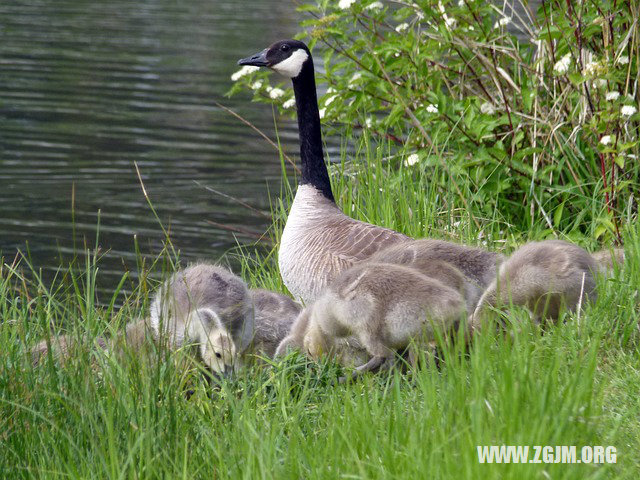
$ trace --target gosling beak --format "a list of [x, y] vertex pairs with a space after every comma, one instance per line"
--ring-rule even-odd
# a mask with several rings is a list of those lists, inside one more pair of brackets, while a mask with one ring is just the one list
[[249, 57], [239, 60], [238, 63], [240, 65], [247, 65], [261, 67], [268, 67], [269, 65], [266, 56], [268, 49], [264, 49], [264, 50]]

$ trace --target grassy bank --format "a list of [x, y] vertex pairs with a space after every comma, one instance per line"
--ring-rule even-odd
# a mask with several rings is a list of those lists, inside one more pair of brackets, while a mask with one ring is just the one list
[[[434, 1], [381, 3], [368, 2], [327, 2], [305, 7], [315, 18], [308, 23], [318, 66], [324, 54], [320, 104], [325, 120], [357, 137], [354, 157], [332, 159], [332, 184], [338, 204], [350, 216], [419, 237], [441, 238], [509, 253], [527, 240], [562, 237], [592, 250], [622, 238], [628, 261], [611, 279], [598, 279], [599, 302], [542, 329], [531, 324], [524, 311], [511, 312], [509, 334], [482, 333], [467, 352], [460, 344], [442, 346], [442, 362], [425, 361], [416, 371], [366, 377], [359, 383], [335, 385], [341, 369], [331, 364], [311, 364], [295, 354], [269, 368], [247, 369], [236, 379], [209, 389], [188, 351], [129, 353], [110, 356], [94, 347], [97, 338], [120, 333], [128, 322], [145, 314], [159, 278], [180, 265], [170, 242], [154, 263], [139, 261], [137, 276], [124, 275], [111, 298], [99, 292], [100, 262], [97, 248], [89, 248], [72, 267], [62, 266], [55, 280], [44, 280], [24, 259], [0, 261], [0, 478], [176, 478], [375, 479], [466, 478], [561, 479], [638, 478], [640, 471], [640, 333], [638, 329], [638, 287], [640, 276], [640, 230], [637, 225], [639, 159], [637, 72], [640, 47], [638, 2], [580, 2], [580, 9], [565, 9], [565, 2], [547, 1], [526, 44], [516, 43], [490, 1]], [[583, 446], [616, 447], [616, 464], [480, 464], [477, 446], [511, 445], [534, 446], [576, 446], [578, 457]], [[283, 291], [274, 254], [249, 246], [238, 250], [240, 273], [251, 286]], [[56, 333], [72, 334], [79, 342], [69, 361], [63, 364], [49, 358], [34, 368], [28, 352], [37, 342]], [[233, 90], [251, 89], [257, 99], [276, 103], [282, 111], [292, 113], [291, 90], [277, 91], [266, 82], [262, 71], [241, 78]], [[277, 245], [292, 195], [286, 180], [283, 196], [274, 196], [272, 237]]]
[[[371, 376], [356, 384], [333, 385], [340, 371], [335, 365], [314, 365], [295, 355], [271, 368], [251, 369], [212, 392], [201, 379], [196, 365], [184, 351], [173, 354], [108, 356], [91, 348], [96, 337], [121, 331], [125, 323], [145, 311], [150, 293], [157, 287], [151, 275], [171, 269], [176, 257], [165, 252], [154, 265], [140, 265], [139, 281], [123, 277], [121, 285], [132, 291], [119, 309], [120, 297], [97, 299], [95, 288], [100, 262], [88, 251], [84, 267], [63, 271], [54, 282], [46, 284], [24, 263], [16, 267], [5, 264], [0, 271], [0, 470], [3, 478], [318, 478], [636, 478], [640, 468], [640, 418], [637, 284], [640, 277], [640, 234], [633, 226], [625, 231], [626, 266], [610, 280], [599, 279], [599, 302], [545, 330], [531, 325], [523, 311], [512, 313], [512, 335], [482, 334], [468, 353], [459, 346], [443, 346], [444, 361], [438, 366], [429, 361], [413, 373]], [[492, 219], [455, 207], [460, 192], [431, 188], [430, 175], [440, 175], [437, 170], [426, 172], [402, 167], [398, 170], [365, 147], [356, 155], [358, 162], [337, 164], [332, 174], [338, 203], [353, 216], [394, 228], [416, 237], [430, 236], [508, 251], [526, 239], [540, 239], [549, 234], [542, 225], [527, 232], [514, 230], [497, 215]], [[577, 445], [578, 457], [584, 445], [614, 445], [618, 463], [606, 465], [524, 464], [479, 464], [477, 445]], [[49, 358], [37, 368], [31, 365], [27, 350], [48, 334], [50, 324], [83, 340], [70, 361], [62, 365]], [[244, 253], [242, 274], [252, 286], [282, 289], [273, 254], [257, 258]], [[274, 206], [273, 238], [278, 238], [287, 202]], [[473, 209], [473, 190], [463, 187], [462, 192]], [[185, 393], [189, 388], [196, 391], [188, 400]], [[584, 236], [581, 244], [594, 247]]]

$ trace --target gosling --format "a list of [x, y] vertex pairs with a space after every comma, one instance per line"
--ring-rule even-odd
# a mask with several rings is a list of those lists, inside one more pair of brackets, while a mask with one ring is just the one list
[[[246, 319], [249, 307], [254, 313], [254, 335], [245, 352], [272, 358], [277, 346], [287, 334], [301, 310], [301, 306], [285, 295], [261, 289], [250, 290], [248, 304], [244, 282], [220, 267], [204, 264], [197, 264], [171, 277], [160, 289], [152, 301], [151, 316], [155, 321], [140, 319], [129, 324], [124, 332], [109, 340], [99, 337], [96, 341], [97, 347], [103, 350], [120, 350], [125, 345], [132, 351], [140, 351], [147, 340], [167, 336], [169, 347], [175, 349], [187, 343], [199, 343], [202, 360], [215, 371], [224, 373], [238, 353], [235, 340], [228, 332], [215, 308], [205, 308], [204, 304], [220, 308], [221, 302], [239, 306], [232, 317]], [[66, 362], [78, 340], [71, 335], [58, 335], [42, 341], [31, 350], [32, 359], [35, 366], [51, 351], [53, 357]], [[160, 328], [160, 315], [168, 313], [166, 323]], [[200, 341], [210, 336], [211, 349], [206, 348], [207, 341]], [[188, 316], [191, 322], [188, 328], [184, 320]], [[173, 335], [166, 335], [171, 329]], [[247, 331], [244, 336], [246, 342]]]
[[497, 276], [483, 294], [469, 322], [473, 331], [480, 329], [484, 314], [489, 308], [510, 302], [515, 305], [524, 306], [531, 312], [535, 321], [540, 322], [546, 319], [557, 320], [563, 307], [573, 312], [587, 300], [595, 301], [596, 297], [594, 273], [598, 271], [598, 264], [593, 256], [579, 246], [560, 240], [548, 240], [528, 243], [516, 251], [501, 265]]
[[[300, 313], [293, 323], [290, 330], [287, 335], [279, 344], [275, 353], [274, 358], [282, 357], [291, 351], [304, 351], [304, 340], [308, 330], [311, 308], [305, 308]], [[367, 362], [370, 356], [359, 341], [354, 336], [334, 339], [333, 349], [332, 354], [339, 363], [346, 366], [357, 366]]]
[[367, 371], [374, 371], [391, 366], [391, 360], [399, 349], [405, 349], [413, 340], [422, 345], [435, 341], [435, 328], [444, 332], [452, 329], [466, 313], [465, 300], [460, 292], [436, 279], [428, 277], [414, 269], [399, 265], [366, 262], [355, 266], [343, 273], [326, 289], [324, 293], [309, 309], [308, 326], [304, 340], [304, 348], [314, 360], [326, 353], [332, 354], [336, 339], [355, 336], [370, 356], [369, 361], [357, 367], [353, 373], [354, 378]]
[[[32, 348], [30, 352], [33, 366], [37, 366], [50, 352], [54, 359], [60, 360], [63, 364], [69, 358], [78, 343], [77, 338], [70, 334], [52, 336], [48, 339], [40, 341], [36, 346]], [[107, 350], [108, 345], [104, 338], [100, 338], [96, 339], [97, 347], [103, 350]]]
[[156, 339], [165, 340], [171, 349], [178, 349], [184, 345], [197, 344], [203, 362], [215, 374], [229, 375], [241, 364], [241, 356], [249, 346], [253, 338], [254, 330], [254, 315], [250, 292], [245, 282], [225, 268], [204, 263], [196, 264], [176, 273], [165, 282], [156, 295], [150, 309], [150, 327]]
[[369, 261], [377, 263], [388, 263], [402, 265], [416, 269], [425, 275], [437, 279], [461, 292], [465, 299], [468, 311], [473, 312], [484, 290], [496, 276], [497, 267], [503, 260], [503, 256], [493, 252], [439, 240], [423, 239], [407, 242], [387, 248], [373, 255]]
[[[386, 263], [410, 267], [429, 277], [434, 278], [461, 293], [465, 299], [467, 311], [473, 312], [484, 289], [495, 276], [497, 267], [503, 260], [503, 255], [475, 248], [438, 240], [426, 239], [406, 242], [400, 245], [389, 247], [373, 255], [366, 263]], [[288, 350], [302, 349], [309, 322], [309, 311], [307, 308], [295, 321], [287, 337], [282, 340], [275, 353], [276, 357], [284, 355]], [[357, 339], [352, 337], [348, 339], [337, 339], [334, 349], [342, 364], [352, 364], [367, 354]], [[462, 272], [460, 268], [464, 269], [466, 274]]]
[[591, 254], [598, 266], [598, 271], [606, 277], [610, 277], [613, 276], [616, 267], [620, 267], [624, 264], [625, 258], [625, 251], [621, 248], [615, 248], [610, 250], [606, 249], [594, 252]]
[[253, 303], [255, 318], [255, 331], [251, 349], [253, 354], [270, 358], [274, 357], [277, 347], [288, 334], [294, 322], [302, 309], [301, 305], [286, 295], [263, 289], [252, 289], [250, 293]]

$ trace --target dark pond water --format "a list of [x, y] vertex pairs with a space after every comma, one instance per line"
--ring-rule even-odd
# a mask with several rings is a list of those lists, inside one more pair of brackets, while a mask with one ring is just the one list
[[[50, 275], [74, 255], [74, 220], [76, 244], [81, 252], [84, 239], [93, 247], [100, 213], [100, 243], [102, 252], [100, 287], [110, 290], [126, 269], [135, 271], [134, 234], [144, 254], [154, 256], [161, 250], [163, 234], [144, 197], [134, 166], [138, 164], [148, 195], [184, 261], [201, 258], [216, 259], [239, 243], [252, 244], [253, 238], [216, 227], [211, 222], [263, 233], [271, 220], [205, 189], [206, 185], [269, 213], [269, 196], [280, 193], [280, 166], [277, 153], [253, 132], [213, 104], [216, 100], [235, 110], [275, 138], [271, 107], [250, 103], [248, 95], [225, 98], [238, 59], [259, 50], [275, 39], [291, 36], [298, 31], [298, 16], [292, 3], [269, 0], [246, 2], [210, 0], [155, 0], [145, 1], [111, 0], [107, 2], [60, 0], [1, 1], [0, 6], [0, 253], [10, 262], [18, 250], [28, 249], [35, 265]], [[297, 151], [297, 130], [292, 122], [281, 122], [279, 132], [288, 152]]]

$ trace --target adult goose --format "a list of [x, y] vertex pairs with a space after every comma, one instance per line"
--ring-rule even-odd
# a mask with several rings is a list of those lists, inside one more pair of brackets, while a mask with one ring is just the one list
[[241, 60], [239, 64], [269, 68], [292, 79], [296, 102], [299, 130], [301, 169], [301, 178], [281, 239], [278, 255], [280, 273], [286, 286], [295, 297], [307, 304], [312, 303], [332, 280], [355, 263], [369, 257], [378, 251], [410, 238], [392, 230], [353, 219], [344, 214], [335, 203], [324, 158], [312, 55], [305, 44], [295, 40], [284, 40], [275, 43], [261, 52]]

